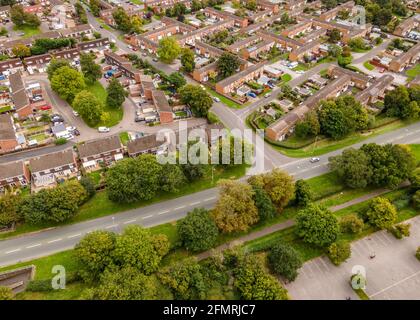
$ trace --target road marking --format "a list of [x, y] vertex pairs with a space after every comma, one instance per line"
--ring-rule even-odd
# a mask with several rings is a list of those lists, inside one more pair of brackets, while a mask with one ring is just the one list
[[153, 217], [153, 215], [149, 215], [142, 218], [143, 219], [147, 219]]
[[70, 238], [68, 239], [77, 237], [81, 236], [81, 233], [77, 233], [79, 234], [75, 234], [67, 237]]
[[4, 253], [8, 254], [20, 251], [21, 250], [19, 247], [18, 249], [12, 250], [6, 252]]
[[135, 219], [131, 219], [133, 220], [129, 220], [122, 223], [124, 224], [128, 224], [133, 223], [137, 220]]
[[420, 274], [420, 271], [417, 272], [393, 284], [373, 294], [369, 296], [370, 298], [375, 296], [388, 290], [414, 277], [419, 274]]
[[212, 197], [205, 199], [204, 202], [210, 201], [216, 199], [216, 197]]
[[174, 209], [175, 210], [177, 210], [185, 208], [185, 204], [184, 206], [181, 206]]
[[28, 249], [29, 249], [43, 245], [40, 243], [37, 244], [25, 247]]
[[62, 238], [58, 238], [60, 239], [56, 239], [46, 242], [48, 243], [52, 243], [57, 242], [62, 240]]
[[194, 206], [200, 203], [201, 203], [201, 201], [197, 201], [197, 202], [190, 203], [191, 206]]
[[104, 228], [107, 229], [113, 228], [117, 226], [118, 226], [118, 224], [115, 224], [107, 226]]
[[158, 215], [161, 215], [169, 212], [169, 210], [164, 210], [166, 211], [159, 212]]

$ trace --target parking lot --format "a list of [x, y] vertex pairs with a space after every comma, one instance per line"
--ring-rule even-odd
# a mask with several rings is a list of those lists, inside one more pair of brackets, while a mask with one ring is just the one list
[[[297, 280], [286, 285], [292, 299], [299, 300], [319, 299], [332, 300], [341, 300], [350, 297], [354, 299], [359, 299], [351, 288], [349, 282], [353, 267], [357, 265], [365, 267], [367, 283], [365, 291], [370, 298], [375, 300], [400, 299], [420, 299], [420, 263], [414, 256], [416, 248], [420, 245], [420, 216], [410, 220], [411, 226], [411, 236], [402, 240], [398, 240], [388, 232], [382, 231], [352, 243], [352, 256], [348, 261], [337, 267], [332, 264], [327, 257], [316, 258], [306, 263], [300, 271]], [[368, 257], [374, 252], [375, 258], [371, 259]]]

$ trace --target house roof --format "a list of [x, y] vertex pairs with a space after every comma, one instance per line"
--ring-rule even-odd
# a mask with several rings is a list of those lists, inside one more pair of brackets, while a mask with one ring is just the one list
[[159, 112], [172, 112], [172, 109], [167, 100], [165, 95], [163, 91], [159, 90], [152, 90], [152, 97], [155, 105]]
[[12, 93], [12, 99], [16, 110], [19, 110], [27, 106], [30, 102], [25, 90], [20, 90], [15, 93]]
[[121, 149], [121, 144], [120, 140], [118, 136], [107, 137], [99, 140], [90, 141], [82, 143], [83, 144], [78, 145], [78, 151], [81, 158], [83, 158], [104, 153], [115, 150]]
[[238, 80], [259, 69], [264, 67], [264, 65], [268, 62], [261, 62], [263, 63], [256, 64], [249, 67], [244, 70], [229, 77], [223, 80], [218, 83], [221, 87], [224, 87]]
[[72, 28], [66, 29], [60, 31], [61, 35], [66, 36], [66, 35], [70, 35], [74, 33], [87, 31], [91, 30], [91, 26], [88, 24], [81, 24], [83, 25], [79, 25]]
[[128, 142], [127, 145], [127, 149], [129, 154], [136, 154], [141, 152], [145, 152], [152, 149], [156, 148], [164, 144], [166, 142], [164, 141], [158, 141], [157, 138], [156, 134], [150, 134], [152, 135], [147, 135]]
[[33, 173], [50, 169], [70, 164], [74, 164], [75, 162], [73, 151], [71, 148], [69, 148], [62, 151], [47, 154], [37, 157], [33, 158], [29, 160], [29, 166], [32, 173]]
[[392, 75], [387, 74], [382, 76], [374, 81], [369, 87], [364, 90], [357, 93], [355, 97], [358, 100], [363, 102], [370, 97], [377, 97], [379, 93], [383, 91], [385, 89], [393, 82], [394, 78]]
[[4, 180], [5, 179], [19, 176], [24, 174], [24, 168], [23, 161], [15, 161], [17, 162], [12, 162], [8, 163], [0, 164], [0, 180]]
[[0, 116], [0, 140], [5, 140], [16, 139], [15, 132], [13, 125], [11, 116], [8, 114], [3, 114], [1, 115]]

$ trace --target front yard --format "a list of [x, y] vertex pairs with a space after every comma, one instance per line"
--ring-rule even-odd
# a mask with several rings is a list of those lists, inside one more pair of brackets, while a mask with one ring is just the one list
[[418, 63], [412, 68], [406, 71], [406, 75], [408, 76], [408, 80], [410, 81], [412, 80], [419, 75], [420, 75], [420, 63]]

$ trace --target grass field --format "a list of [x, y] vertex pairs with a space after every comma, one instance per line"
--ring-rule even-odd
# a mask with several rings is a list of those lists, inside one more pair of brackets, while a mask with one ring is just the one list
[[413, 68], [406, 71], [406, 75], [407, 75], [409, 79], [408, 79], [409, 81], [413, 80], [416, 76], [420, 75], [420, 62], [413, 67]]
[[121, 132], [119, 135], [121, 142], [123, 145], [127, 145], [127, 144], [129, 141], [129, 134], [126, 132]]
[[41, 33], [41, 30], [37, 27], [35, 27], [25, 25], [18, 27], [19, 26], [14, 26], [13, 29], [15, 31], [22, 32], [26, 33], [20, 38], [28, 38], [30, 37]]
[[281, 81], [282, 83], [286, 83], [291, 80], [292, 80], [292, 76], [289, 74], [286, 73], [281, 76]]
[[365, 61], [363, 64], [366, 69], [370, 70], [370, 71], [375, 69], [375, 68], [371, 63], [370, 65], [369, 61]]
[[109, 118], [105, 121], [100, 121], [95, 127], [103, 126], [110, 127], [117, 125], [122, 119], [123, 117], [123, 109], [121, 108], [116, 109], [114, 108], [108, 107], [106, 103], [107, 93], [105, 89], [99, 81], [96, 81], [93, 85], [89, 85], [87, 86], [87, 90], [91, 92], [103, 103], [104, 107], [104, 112], [107, 112], [109, 114]]
[[215, 97], [219, 98], [221, 102], [231, 108], [236, 109], [240, 109], [245, 106], [243, 105], [241, 105], [219, 94], [210, 88], [206, 86], [206, 90], [214, 97]]

